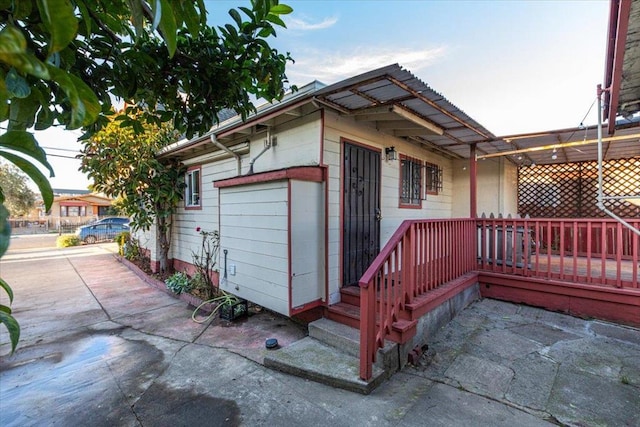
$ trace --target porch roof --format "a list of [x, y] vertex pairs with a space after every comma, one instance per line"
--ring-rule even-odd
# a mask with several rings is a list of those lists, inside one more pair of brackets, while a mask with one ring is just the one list
[[640, 112], [640, 0], [611, 0], [610, 7], [604, 82], [605, 89], [603, 119], [608, 121], [608, 133], [612, 134], [617, 131], [616, 117], [619, 115], [627, 117]]
[[315, 100], [339, 111], [343, 114], [354, 117], [356, 121], [367, 122], [382, 132], [409, 140], [426, 148], [454, 158], [468, 158], [470, 154], [470, 144], [477, 143], [478, 153], [495, 153], [500, 149], [501, 144], [492, 133], [411, 73], [396, 64], [392, 64], [331, 85], [317, 91], [314, 96]]

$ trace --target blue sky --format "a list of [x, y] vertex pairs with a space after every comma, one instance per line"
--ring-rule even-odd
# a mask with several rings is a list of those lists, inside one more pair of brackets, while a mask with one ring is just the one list
[[[282, 51], [290, 52], [296, 62], [286, 71], [292, 84], [300, 85], [316, 80], [329, 84], [391, 63], [399, 63], [495, 134], [503, 135], [578, 126], [594, 103], [596, 86], [603, 78], [609, 1], [483, 1], [283, 0], [295, 10], [284, 18], [288, 28], [278, 30], [278, 36], [270, 44]], [[53, 188], [85, 188], [89, 181], [77, 171], [78, 161], [51, 156], [57, 178], [52, 179]], [[210, 24], [220, 25], [230, 21], [227, 10], [249, 2], [237, 1], [206, 1]], [[43, 146], [76, 149], [78, 132], [57, 132], [38, 137]], [[584, 123], [591, 124], [597, 122], [594, 105]], [[51, 154], [68, 155], [73, 153], [46, 149]]]

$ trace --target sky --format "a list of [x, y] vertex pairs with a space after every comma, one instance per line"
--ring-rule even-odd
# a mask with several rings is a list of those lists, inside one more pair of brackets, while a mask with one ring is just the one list
[[[580, 126], [581, 122], [594, 125], [597, 121], [595, 101], [596, 85], [603, 81], [609, 1], [596, 0], [584, 1], [481, 1], [324, 0], [280, 0], [294, 8], [294, 13], [282, 17], [288, 28], [277, 30], [277, 37], [268, 42], [280, 51], [290, 53], [295, 62], [286, 68], [290, 84], [301, 86], [314, 80], [328, 84], [397, 62], [497, 136]], [[75, 141], [81, 132], [56, 129], [35, 135], [48, 154], [57, 176], [51, 179], [52, 188], [85, 189], [90, 182], [77, 170], [80, 162], [64, 157], [73, 157], [81, 145]], [[248, 0], [222, 1], [205, 1], [209, 13], [208, 22], [214, 26], [232, 22], [227, 12], [230, 8], [249, 4]]]

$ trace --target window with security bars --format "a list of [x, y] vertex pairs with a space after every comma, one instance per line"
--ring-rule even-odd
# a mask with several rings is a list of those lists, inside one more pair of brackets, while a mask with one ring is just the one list
[[201, 171], [199, 166], [196, 168], [190, 168], [187, 172], [185, 178], [186, 187], [185, 190], [185, 206], [188, 208], [200, 208], [201, 205], [200, 200], [200, 189], [201, 185], [200, 180], [200, 175]]
[[400, 176], [401, 180], [400, 185], [400, 207], [420, 208], [422, 203], [422, 172], [423, 166], [421, 161], [407, 157], [401, 156], [400, 163]]
[[435, 164], [429, 163], [425, 163], [426, 185], [426, 194], [437, 195], [442, 191], [443, 187], [443, 177], [442, 168]]

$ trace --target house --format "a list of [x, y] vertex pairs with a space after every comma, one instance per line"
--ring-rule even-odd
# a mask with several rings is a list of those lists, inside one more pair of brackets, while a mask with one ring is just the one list
[[37, 203], [28, 216], [21, 218], [11, 220], [15, 227], [32, 226], [36, 225], [48, 229], [56, 229], [70, 231], [77, 226], [94, 220], [99, 217], [111, 214], [113, 199], [84, 190], [68, 190], [54, 189], [54, 198], [50, 209], [46, 212], [42, 200]]
[[[366, 389], [381, 377], [374, 364], [389, 341], [397, 343], [396, 362], [383, 361], [384, 368], [402, 366], [440, 325], [478, 296], [510, 300], [582, 316], [598, 317], [640, 327], [640, 231], [640, 219], [637, 214], [639, 149], [637, 120], [616, 127], [617, 109], [627, 116], [640, 112], [635, 46], [640, 22], [640, 1], [612, 1], [605, 90], [598, 88], [598, 96], [606, 94], [607, 137], [599, 126], [497, 137], [400, 65], [391, 65], [327, 86], [314, 82], [274, 104], [264, 105], [245, 121], [231, 117], [200, 137], [174, 144], [159, 154], [163, 158], [177, 158], [187, 165], [185, 201], [175, 216], [171, 254], [176, 269], [191, 269], [191, 253], [201, 243], [197, 228], [220, 231], [220, 253], [216, 282], [225, 290], [283, 314], [310, 320], [323, 317], [358, 329], [359, 376]], [[157, 258], [152, 234], [141, 239], [154, 262]], [[517, 214], [529, 210], [529, 217], [520, 218]]]
[[[496, 148], [485, 142], [496, 138], [490, 132], [409, 72], [398, 65], [390, 65], [326, 87], [315, 81], [277, 103], [265, 105], [244, 122], [236, 117], [223, 122], [206, 135], [176, 144], [163, 152], [161, 158], [177, 157], [187, 166], [185, 202], [175, 216], [171, 254], [176, 268], [185, 269], [192, 260], [191, 253], [201, 243], [196, 228], [220, 231], [219, 283], [221, 288], [287, 316], [292, 316], [340, 301], [340, 288], [355, 284], [404, 219], [468, 217], [471, 212], [496, 212], [516, 214], [517, 208], [516, 190], [517, 168], [510, 160], [500, 158], [478, 164], [478, 185], [500, 190], [485, 193], [476, 200], [470, 200], [469, 159], [476, 143], [481, 153], [495, 152]], [[151, 247], [152, 261], [156, 251]]]

